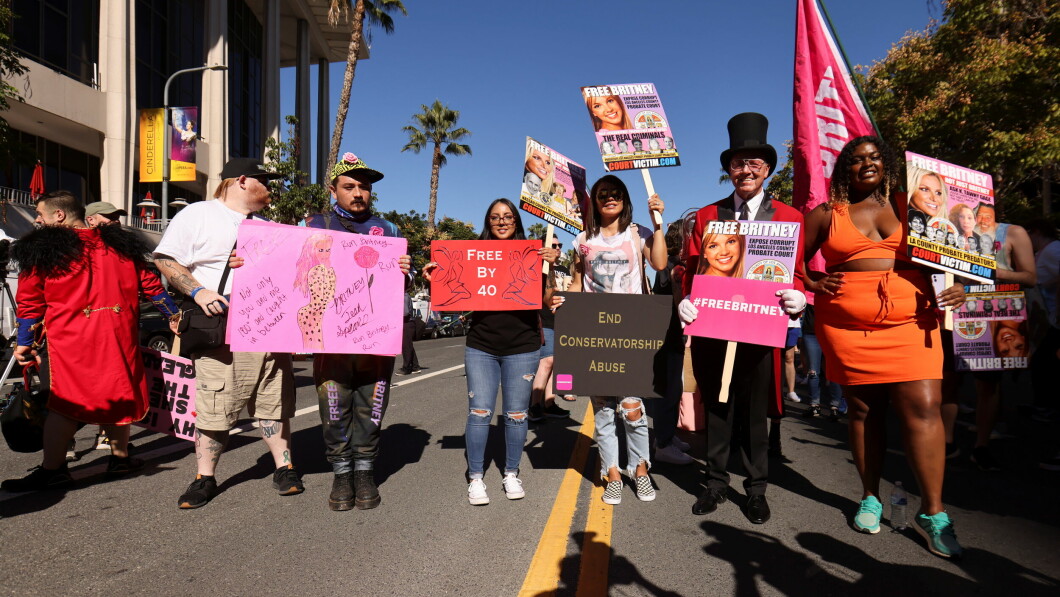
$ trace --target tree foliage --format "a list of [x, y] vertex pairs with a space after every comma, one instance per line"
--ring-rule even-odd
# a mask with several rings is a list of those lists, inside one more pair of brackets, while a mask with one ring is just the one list
[[261, 213], [267, 217], [278, 223], [293, 224], [310, 214], [319, 213], [329, 206], [330, 192], [323, 184], [308, 184], [308, 174], [298, 169], [298, 159], [301, 149], [295, 129], [299, 120], [295, 117], [288, 115], [285, 119], [288, 126], [286, 141], [278, 141], [272, 137], [266, 138], [266, 169], [285, 175], [282, 180], [272, 183], [273, 189], [270, 206]]
[[[430, 261], [430, 240], [470, 240], [477, 239], [478, 235], [471, 224], [449, 217], [443, 217], [438, 223], [433, 233], [429, 232], [425, 215], [414, 210], [407, 213], [400, 213], [395, 210], [380, 212], [378, 216], [397, 225], [408, 242], [408, 250], [411, 257], [413, 267], [417, 272], [422, 271], [424, 265]], [[417, 275], [414, 280], [414, 285], [418, 288], [423, 288], [427, 283]]]
[[[27, 69], [21, 62], [21, 56], [13, 47], [12, 40], [10, 34], [13, 14], [9, 2], [0, 2], [0, 112], [8, 110], [10, 106], [10, 101], [24, 101], [16, 87], [7, 82], [12, 78], [20, 76], [26, 73]], [[26, 147], [22, 144], [16, 142], [6, 119], [0, 116], [0, 167], [5, 168], [14, 162], [25, 160], [28, 156]]]
[[794, 164], [792, 150], [793, 152], [793, 142], [789, 140], [784, 142], [786, 150], [785, 161], [784, 165], [773, 174], [766, 188], [766, 194], [789, 206], [793, 204], [793, 172]]
[[409, 141], [401, 150], [417, 153], [427, 147], [432, 145], [432, 154], [429, 203], [427, 218], [428, 230], [434, 230], [437, 205], [437, 192], [440, 168], [447, 162], [446, 155], [471, 155], [471, 147], [458, 142], [472, 134], [467, 128], [456, 128], [460, 112], [449, 108], [436, 99], [431, 106], [421, 105], [422, 112], [413, 115], [413, 124], [405, 126], [402, 130], [408, 134]]
[[401, 0], [356, 0], [353, 19], [349, 17], [349, 0], [330, 0], [328, 14], [328, 21], [331, 26], [335, 26], [341, 21], [350, 21], [351, 35], [343, 81], [329, 152], [327, 171], [331, 170], [337, 160], [346, 121], [358, 57], [363, 42], [365, 19], [371, 24], [378, 24], [388, 35], [394, 32], [394, 22], [389, 13], [398, 11], [407, 16], [407, 12]]
[[1042, 211], [1041, 184], [1044, 176], [1051, 176], [1060, 157], [1060, 20], [1055, 0], [943, 0], [943, 22], [932, 22], [925, 30], [908, 34], [880, 61], [868, 68], [864, 81], [867, 100], [886, 140], [894, 146], [993, 174], [996, 196], [1007, 209], [1009, 220], [1017, 220]]

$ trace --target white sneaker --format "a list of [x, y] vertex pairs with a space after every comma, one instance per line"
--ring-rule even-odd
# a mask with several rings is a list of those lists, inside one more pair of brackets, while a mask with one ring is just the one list
[[683, 452], [687, 452], [691, 447], [687, 442], [685, 442], [675, 435], [671, 440], [671, 445], [675, 446]]
[[678, 465], [685, 465], [693, 462], [693, 458], [678, 448], [672, 440], [670, 444], [662, 448], [657, 448], [653, 460]]
[[509, 500], [514, 500], [523, 498], [525, 495], [521, 480], [517, 477], [515, 473], [505, 473], [502, 483], [506, 496]]
[[788, 392], [785, 397], [790, 401], [797, 403], [801, 402], [801, 398], [794, 392]]
[[485, 505], [489, 504], [489, 498], [486, 492], [486, 487], [484, 483], [481, 479], [473, 479], [468, 487], [468, 500], [471, 505]]

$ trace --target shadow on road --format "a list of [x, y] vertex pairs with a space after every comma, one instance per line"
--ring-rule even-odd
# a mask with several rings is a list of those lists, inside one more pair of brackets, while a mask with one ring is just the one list
[[614, 549], [605, 543], [596, 540], [596, 532], [573, 532], [570, 539], [578, 546], [578, 553], [566, 556], [560, 563], [561, 572], [558, 586], [555, 592], [545, 591], [538, 593], [534, 597], [552, 596], [599, 595], [614, 594], [618, 595], [635, 594], [651, 595], [661, 597], [681, 597], [680, 593], [667, 590], [645, 578], [631, 561], [620, 555], [616, 555]]

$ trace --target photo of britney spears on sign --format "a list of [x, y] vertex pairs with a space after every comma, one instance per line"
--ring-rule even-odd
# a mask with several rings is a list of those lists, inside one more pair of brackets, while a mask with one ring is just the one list
[[527, 137], [524, 168], [520, 198], [520, 209], [576, 235], [583, 229], [581, 213], [583, 205], [587, 202], [586, 179], [585, 168], [532, 138]]
[[793, 288], [795, 257], [799, 235], [799, 224], [783, 222], [731, 221], [710, 221], [706, 227], [701, 242], [700, 261], [693, 283], [691, 299], [701, 315], [685, 328], [685, 334], [780, 347], [784, 345], [789, 317], [783, 312], [776, 294], [778, 290]]
[[978, 212], [984, 208], [993, 213], [993, 197], [992, 178], [986, 174], [906, 151], [908, 202], [908, 239], [909, 255], [914, 261], [948, 272], [988, 283], [994, 280], [996, 268], [992, 238], [977, 229]]
[[671, 129], [655, 87], [650, 83], [588, 86], [580, 88], [592, 122], [605, 167], [609, 171], [674, 166], [681, 165]]

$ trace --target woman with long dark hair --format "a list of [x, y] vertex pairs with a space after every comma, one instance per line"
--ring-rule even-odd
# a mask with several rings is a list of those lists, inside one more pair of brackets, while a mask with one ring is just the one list
[[927, 276], [907, 257], [906, 240], [908, 233], [902, 221], [908, 209], [905, 193], [898, 193], [900, 176], [896, 154], [880, 138], [868, 136], [854, 139], [839, 153], [831, 182], [830, 201], [812, 210], [806, 219], [806, 256], [812, 256], [820, 249], [826, 263], [826, 276], [806, 280], [807, 289], [816, 293], [816, 332], [830, 367], [830, 378], [842, 384], [849, 403], [849, 437], [854, 461], [863, 485], [862, 501], [852, 523], [856, 530], [877, 534], [883, 509], [879, 499], [881, 472], [886, 451], [885, 430], [887, 408], [894, 408], [901, 424], [905, 450], [922, 493], [921, 508], [912, 526], [926, 538], [929, 550], [942, 557], [959, 557], [962, 551], [941, 500], [945, 458], [945, 440], [941, 415], [943, 354], [936, 307], [955, 307], [964, 303], [963, 287], [957, 284], [935, 296]]
[[[466, 451], [468, 466], [468, 500], [471, 505], [487, 505], [489, 499], [483, 479], [486, 460], [486, 445], [499, 387], [503, 388], [502, 399], [505, 427], [505, 466], [502, 483], [507, 499], [524, 498], [525, 492], [519, 477], [519, 466], [527, 433], [528, 415], [533, 378], [538, 365], [538, 354], [543, 342], [538, 310], [511, 310], [507, 311], [476, 311], [470, 316], [471, 326], [466, 338], [465, 367], [468, 388], [469, 408], [465, 431]], [[509, 199], [502, 198], [493, 201], [487, 210], [479, 240], [527, 240], [518, 210]], [[551, 248], [537, 249], [537, 254], [552, 263], [558, 258], [559, 251]], [[424, 276], [429, 280], [438, 263], [429, 263], [424, 268]]]
[[[667, 248], [662, 226], [656, 223], [653, 230], [632, 223], [632, 204], [626, 185], [614, 175], [605, 175], [591, 187], [591, 209], [587, 211], [585, 229], [575, 239], [576, 258], [573, 265], [570, 292], [641, 294], [647, 292], [644, 259], [648, 260], [655, 270], [664, 270], [667, 264]], [[648, 474], [651, 465], [649, 453], [648, 428], [641, 397], [592, 396], [591, 400], [594, 408], [595, 437], [600, 453], [602, 481], [607, 485], [601, 499], [608, 505], [620, 504], [622, 487], [615, 419], [616, 411], [623, 421], [627, 445], [627, 473], [634, 483], [638, 500], [647, 501], [655, 500], [655, 492]], [[648, 199], [649, 210], [661, 213], [665, 206], [657, 194]]]

